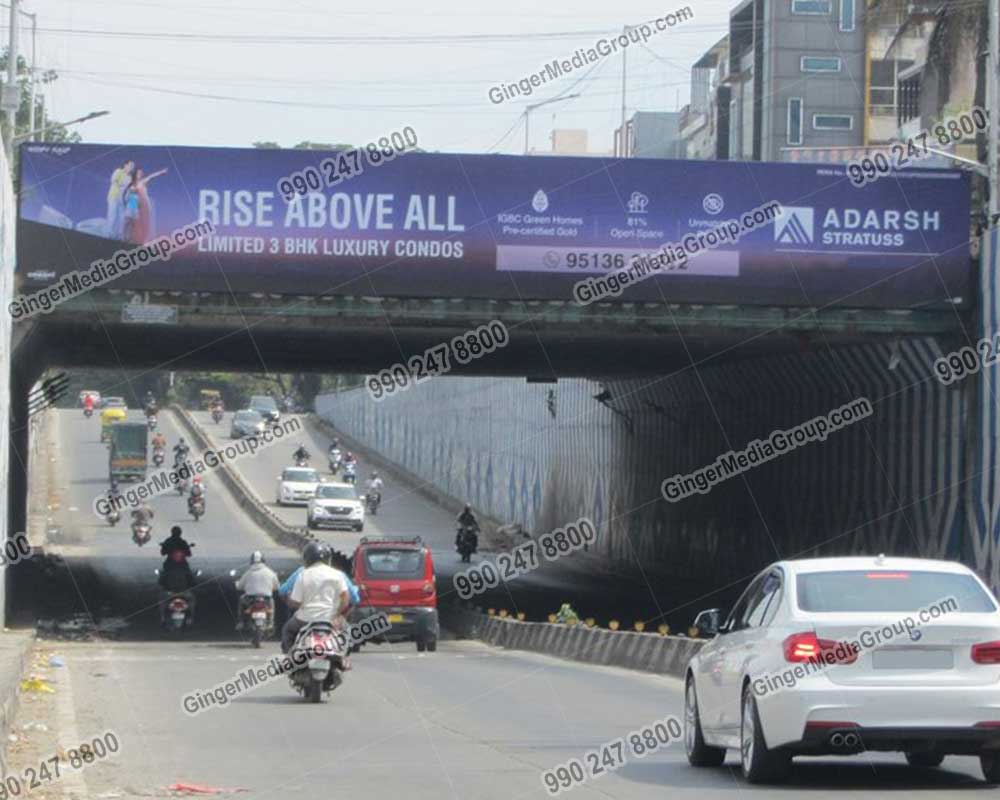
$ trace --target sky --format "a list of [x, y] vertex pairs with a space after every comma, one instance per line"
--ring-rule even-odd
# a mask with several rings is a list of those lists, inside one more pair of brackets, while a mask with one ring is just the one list
[[[547, 152], [552, 128], [586, 128], [591, 151], [609, 150], [621, 116], [622, 55], [614, 54], [541, 86], [531, 98], [491, 103], [489, 88], [514, 82], [609, 35], [683, 7], [686, 2], [628, 2], [507, 0], [503, 2], [424, 0], [418, 3], [390, 0], [352, 6], [321, 0], [22, 0], [22, 10], [38, 14], [37, 59], [39, 66], [56, 70], [61, 78], [46, 88], [46, 103], [56, 119], [72, 119], [100, 109], [111, 114], [75, 127], [86, 142], [241, 147], [268, 140], [288, 147], [302, 140], [362, 144], [410, 125], [424, 149], [449, 152], [524, 152], [524, 106], [566, 93], [582, 95], [532, 111], [530, 148]], [[627, 50], [627, 112], [677, 110], [689, 100], [691, 64], [726, 33], [731, 0], [689, 0], [694, 17]], [[26, 26], [21, 35], [21, 53], [30, 57], [31, 36]], [[7, 11], [0, 21], [0, 41], [7, 42]]]

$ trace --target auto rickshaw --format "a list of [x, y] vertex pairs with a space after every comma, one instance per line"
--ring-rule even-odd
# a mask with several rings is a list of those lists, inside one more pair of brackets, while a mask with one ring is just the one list
[[101, 442], [106, 442], [110, 441], [111, 437], [110, 429], [112, 425], [121, 422], [127, 418], [127, 413], [124, 409], [112, 407], [102, 410], [101, 415], [101, 434], [100, 438]]
[[202, 410], [210, 410], [215, 403], [221, 401], [222, 397], [221, 390], [203, 389], [199, 391], [200, 406]]

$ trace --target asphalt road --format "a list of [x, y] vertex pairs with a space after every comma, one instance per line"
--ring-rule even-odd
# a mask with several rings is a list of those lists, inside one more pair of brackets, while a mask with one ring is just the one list
[[[274, 642], [255, 652], [226, 627], [204, 623], [190, 640], [165, 641], [150, 627], [124, 641], [44, 642], [36, 670], [50, 679], [56, 694], [26, 697], [14, 727], [43, 720], [50, 731], [23, 733], [35, 746], [14, 752], [12, 768], [30, 766], [32, 755], [112, 730], [122, 743], [120, 755], [100, 761], [52, 787], [79, 797], [171, 797], [164, 787], [177, 781], [248, 790], [246, 798], [324, 797], [489, 798], [546, 798], [540, 773], [632, 730], [682, 712], [681, 685], [671, 678], [562, 661], [533, 654], [492, 649], [476, 642], [443, 640], [437, 653], [417, 654], [411, 644], [367, 646], [356, 657], [343, 685], [319, 706], [303, 703], [282, 678], [276, 679], [195, 717], [184, 713], [181, 704], [185, 694], [206, 692], [252, 665], [261, 666], [278, 651]], [[900, 756], [879, 754], [844, 759], [826, 758], [797, 760], [790, 783], [780, 789], [745, 785], [736, 772], [734, 755], [724, 768], [697, 770], [687, 766], [680, 742], [572, 790], [573, 797], [627, 799], [677, 797], [704, 799], [750, 795], [828, 798], [850, 791], [855, 798], [879, 798], [891, 789], [939, 799], [982, 788], [975, 759], [952, 757], [938, 770], [910, 769]], [[104, 449], [97, 441], [97, 426], [75, 425], [75, 413], [57, 415], [66, 446], [60, 453], [67, 482], [57, 516], [65, 534], [73, 537], [76, 567], [97, 561], [130, 562], [142, 572], [159, 558], [131, 544], [123, 528], [109, 531], [94, 520], [88, 506], [95, 492], [103, 489]], [[209, 477], [209, 517], [197, 524], [199, 557], [220, 567], [250, 547], [266, 544], [245, 518], [222, 497]], [[441, 513], [409, 494], [396, 519], [428, 525]], [[184, 517], [181, 498], [167, 497], [155, 501], [159, 530]], [[148, 614], [144, 596], [124, 594], [118, 599], [133, 618]], [[66, 666], [46, 667], [49, 652], [61, 655]], [[172, 443], [176, 433], [164, 415], [163, 422]], [[266, 465], [258, 467], [261, 481], [273, 474]]]

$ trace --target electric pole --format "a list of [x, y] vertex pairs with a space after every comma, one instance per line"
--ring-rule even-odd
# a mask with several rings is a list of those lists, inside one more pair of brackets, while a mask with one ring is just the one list
[[10, 28], [8, 54], [7, 77], [0, 100], [0, 108], [3, 112], [7, 125], [7, 133], [4, 144], [8, 165], [12, 164], [16, 119], [16, 113], [20, 104], [20, 91], [17, 80], [18, 40], [18, 6], [19, 0], [10, 0]]

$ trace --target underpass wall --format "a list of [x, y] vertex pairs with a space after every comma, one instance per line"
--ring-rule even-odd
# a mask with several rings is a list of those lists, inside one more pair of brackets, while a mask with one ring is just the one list
[[[940, 351], [932, 340], [911, 340], [900, 343], [898, 365], [890, 371], [891, 346], [878, 344], [838, 350], [828, 349], [689, 369], [669, 377], [622, 381], [561, 380], [556, 384], [529, 384], [520, 379], [438, 378], [375, 404], [364, 389], [317, 397], [317, 412], [341, 430], [444, 491], [497, 518], [520, 523], [538, 533], [587, 515], [598, 525], [600, 535], [595, 554], [622, 564], [651, 563], [678, 576], [735, 579], [775, 559], [795, 556], [860, 552], [952, 557], [966, 555], [961, 474], [966, 452], [963, 434], [968, 417], [969, 393], [939, 385], [930, 368]], [[670, 504], [659, 492], [662, 479], [708, 465], [721, 454], [828, 412], [862, 396], [872, 400], [873, 417], [715, 486], [710, 492]]]
[[[16, 455], [14, 439], [11, 435], [11, 377], [13, 344], [12, 339], [12, 319], [7, 310], [14, 294], [15, 238], [15, 218], [16, 200], [10, 176], [10, 167], [5, 155], [0, 151], [0, 427], [0, 475], [7, 476], [6, 485], [0, 493], [0, 542], [5, 542], [10, 534], [9, 526], [10, 520], [9, 487], [23, 485], [17, 481], [10, 481], [11, 468], [25, 470], [25, 465], [12, 464], [12, 456]], [[0, 597], [6, 597], [6, 567], [0, 567]], [[6, 625], [6, 603], [0, 603], [0, 628]]]

